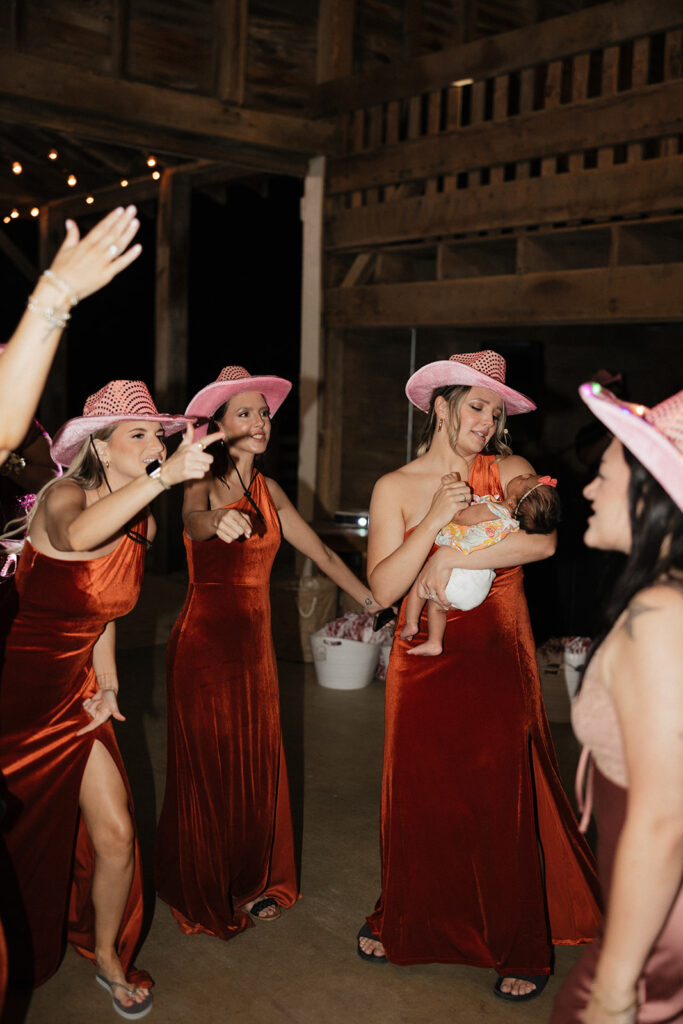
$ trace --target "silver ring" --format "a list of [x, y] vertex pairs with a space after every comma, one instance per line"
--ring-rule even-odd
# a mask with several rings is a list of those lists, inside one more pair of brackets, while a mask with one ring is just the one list
[[196, 441], [196, 446], [198, 447], [200, 451], [203, 451], [204, 449], [204, 445], [202, 441], [198, 441], [197, 443]]
[[431, 592], [427, 594], [427, 599], [430, 600], [436, 599], [437, 595], [435, 593], [431, 593]]
[[117, 246], [113, 243], [109, 245], [108, 250], [109, 255], [113, 258], [118, 255], [119, 250]]

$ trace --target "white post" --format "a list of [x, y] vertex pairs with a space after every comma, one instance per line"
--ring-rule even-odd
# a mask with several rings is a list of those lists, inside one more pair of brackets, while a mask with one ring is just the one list
[[315, 157], [310, 160], [301, 201], [301, 218], [303, 226], [301, 330], [299, 394], [300, 408], [299, 427], [298, 487], [297, 502], [299, 512], [306, 521], [311, 521], [314, 514], [314, 502], [317, 480], [317, 461], [319, 442], [319, 408], [321, 377], [322, 258], [323, 213], [325, 157]]

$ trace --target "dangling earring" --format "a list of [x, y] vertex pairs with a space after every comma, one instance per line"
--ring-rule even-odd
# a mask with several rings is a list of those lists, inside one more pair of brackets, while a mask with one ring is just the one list
[[443, 421], [442, 419], [439, 419], [438, 427], [437, 429], [439, 433], [442, 429]]

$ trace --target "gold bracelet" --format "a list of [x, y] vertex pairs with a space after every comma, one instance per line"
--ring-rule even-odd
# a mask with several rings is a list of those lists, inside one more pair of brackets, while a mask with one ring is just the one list
[[637, 1003], [637, 996], [634, 995], [634, 997], [630, 1003], [619, 1009], [612, 1009], [607, 1006], [598, 995], [594, 987], [591, 991], [591, 998], [605, 1014], [612, 1016], [618, 1016], [627, 1012], [636, 1007]]

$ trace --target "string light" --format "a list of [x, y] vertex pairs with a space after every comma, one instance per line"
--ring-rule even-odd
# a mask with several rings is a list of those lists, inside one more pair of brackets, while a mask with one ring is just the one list
[[152, 178], [155, 180], [159, 180], [161, 176], [161, 174], [158, 170], [154, 170], [152, 174]]
[[30, 211], [30, 215], [34, 218], [38, 217], [40, 213], [40, 209], [37, 207], [32, 207]]
[[450, 84], [454, 87], [463, 87], [468, 86], [474, 84], [474, 79], [470, 77], [460, 79], [456, 80]]
[[155, 167], [157, 163], [155, 156], [151, 156], [147, 158], [147, 166], [151, 168]]
[[10, 215], [11, 219], [17, 219], [19, 216], [19, 211], [15, 208], [11, 211]]
[[85, 200], [86, 204], [91, 205], [94, 203], [94, 198], [92, 195], [88, 195]]
[[129, 183], [127, 179], [123, 178], [125, 179], [121, 179], [120, 184], [121, 187], [123, 188], [127, 187]]
[[77, 183], [77, 179], [76, 177], [73, 173], [68, 176], [67, 180], [67, 184], [71, 187], [74, 187]]
[[3, 218], [3, 222], [6, 224], [10, 223], [11, 219], [12, 218], [8, 215], [7, 215]]
[[52, 148], [48, 154], [48, 158], [53, 161], [57, 159], [58, 158], [58, 154], [56, 149]]
[[20, 175], [23, 171], [23, 167], [19, 161], [14, 161], [12, 164], [12, 172], [16, 175]]

